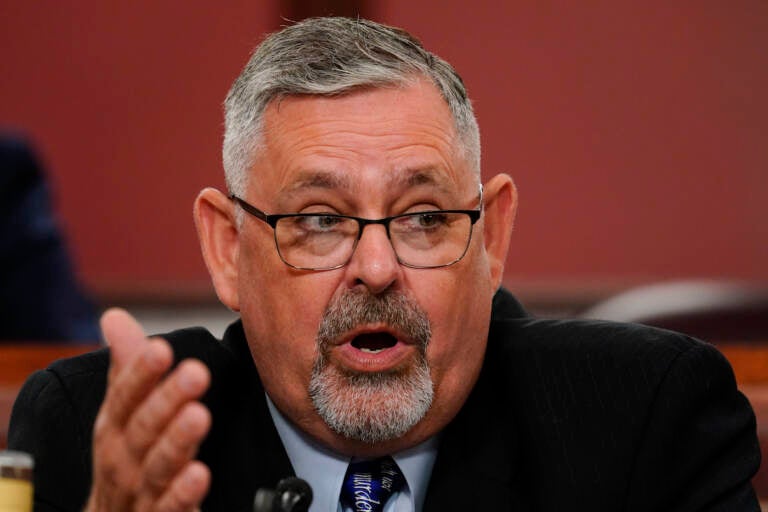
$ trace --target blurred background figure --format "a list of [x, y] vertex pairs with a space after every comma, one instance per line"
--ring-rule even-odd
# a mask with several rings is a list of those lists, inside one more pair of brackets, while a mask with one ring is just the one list
[[30, 145], [22, 138], [3, 134], [0, 138], [0, 284], [0, 341], [36, 341], [78, 343], [92, 343], [99, 339], [95, 306], [78, 283], [64, 240], [51, 205], [51, 196], [44, 172]]

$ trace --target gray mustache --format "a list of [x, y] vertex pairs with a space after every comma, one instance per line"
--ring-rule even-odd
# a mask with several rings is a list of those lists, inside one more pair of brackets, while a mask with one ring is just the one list
[[393, 292], [380, 295], [373, 295], [367, 292], [355, 291], [349, 291], [331, 302], [324, 313], [318, 330], [317, 341], [321, 351], [334, 341], [359, 325], [375, 323], [383, 323], [404, 334], [410, 341], [425, 351], [431, 337], [431, 328], [429, 320], [426, 314], [417, 303], [402, 294]]

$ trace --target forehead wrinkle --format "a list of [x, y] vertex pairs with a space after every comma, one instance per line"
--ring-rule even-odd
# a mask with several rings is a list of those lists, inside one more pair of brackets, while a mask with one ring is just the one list
[[[448, 180], [436, 169], [432, 167], [424, 167], [422, 168], [408, 168], [387, 173], [386, 182], [386, 187], [399, 190], [424, 186], [431, 186], [444, 193], [451, 190]], [[286, 193], [297, 192], [302, 190], [317, 189], [335, 190], [339, 189], [348, 190], [355, 188], [348, 173], [320, 170], [308, 170], [300, 172], [294, 180], [283, 189]]]

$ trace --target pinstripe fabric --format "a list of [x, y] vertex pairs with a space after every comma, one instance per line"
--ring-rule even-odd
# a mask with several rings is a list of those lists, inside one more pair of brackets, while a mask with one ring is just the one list
[[[754, 417], [746, 399], [737, 391], [729, 364], [713, 347], [678, 334], [641, 326], [595, 322], [516, 319], [493, 322], [483, 375], [464, 408], [446, 432], [438, 454], [425, 510], [476, 510], [705, 511], [759, 511], [749, 480], [760, 465]], [[447, 502], [441, 496], [461, 481], [475, 482], [475, 488]]]

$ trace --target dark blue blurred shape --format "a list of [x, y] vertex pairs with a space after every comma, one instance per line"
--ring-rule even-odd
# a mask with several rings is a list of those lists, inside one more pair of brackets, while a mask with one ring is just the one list
[[75, 278], [72, 265], [52, 209], [49, 188], [44, 174], [34, 153], [24, 139], [2, 135], [0, 139], [0, 340], [26, 341], [91, 342], [99, 339], [96, 312], [93, 304], [83, 291]]

